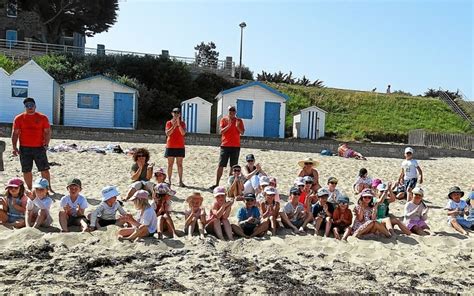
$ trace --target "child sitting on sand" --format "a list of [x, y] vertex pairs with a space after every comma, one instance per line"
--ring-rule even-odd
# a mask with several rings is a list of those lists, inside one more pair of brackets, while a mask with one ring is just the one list
[[245, 206], [240, 208], [237, 214], [238, 224], [232, 224], [231, 226], [234, 233], [241, 237], [250, 238], [257, 236], [263, 236], [269, 228], [269, 220], [262, 222], [261, 219], [261, 215], [259, 210], [256, 205], [256, 201], [255, 194], [251, 193], [247, 193], [244, 197], [245, 202]]
[[206, 225], [206, 211], [202, 206], [203, 198], [199, 192], [195, 192], [186, 199], [188, 207], [185, 211], [185, 221], [184, 232], [188, 234], [188, 238], [191, 239], [195, 231], [198, 230], [200, 237], [200, 239], [204, 239], [204, 225]]
[[328, 237], [330, 233], [332, 224], [332, 215], [334, 211], [334, 208], [332, 204], [328, 202], [329, 192], [324, 188], [322, 188], [317, 191], [318, 201], [312, 208], [312, 213], [314, 220], [314, 227], [315, 231], [314, 236], [318, 235], [321, 228], [325, 229], [324, 233], [325, 237]]
[[228, 181], [227, 196], [229, 197], [233, 197], [238, 201], [242, 201], [243, 199], [244, 185], [247, 180], [241, 173], [241, 168], [239, 165], [236, 165], [232, 166], [232, 176], [229, 177]]
[[353, 188], [356, 194], [357, 194], [361, 193], [364, 189], [371, 188], [372, 184], [372, 177], [371, 179], [368, 175], [368, 172], [366, 168], [362, 168], [359, 170], [358, 179], [357, 177], [355, 184], [354, 182]]
[[374, 197], [374, 202], [376, 205], [375, 209], [376, 211], [376, 218], [377, 222], [382, 224], [390, 232], [391, 236], [395, 235], [394, 226], [397, 225], [404, 234], [409, 235], [411, 234], [411, 231], [398, 219], [389, 213], [389, 209], [390, 203], [396, 202], [396, 197], [394, 193], [390, 190], [391, 186], [390, 181], [388, 184], [382, 183], [379, 179], [380, 183], [375, 187], [376, 182], [373, 182], [374, 188], [372, 190], [378, 193], [378, 197]]
[[382, 224], [375, 221], [376, 217], [376, 212], [374, 208], [373, 198], [374, 198], [373, 194], [371, 189], [364, 189], [361, 193], [358, 201], [358, 205], [354, 209], [355, 220], [352, 229], [353, 234], [356, 238], [360, 238], [364, 235], [378, 232], [385, 235], [386, 237], [390, 237], [390, 232]]
[[53, 201], [48, 195], [49, 184], [48, 179], [40, 178], [35, 180], [33, 184], [33, 192], [28, 196], [29, 198], [27, 202], [26, 211], [26, 225], [29, 227], [39, 228], [40, 227], [46, 227], [50, 226], [52, 222], [52, 218], [50, 214], [50, 209], [52, 205]]
[[233, 197], [226, 201], [226, 191], [224, 187], [216, 187], [213, 192], [215, 198], [215, 202], [213, 204], [208, 217], [206, 228], [207, 233], [213, 234], [219, 238], [219, 239], [224, 240], [223, 230], [227, 236], [229, 240], [233, 240], [233, 234], [230, 222], [228, 220], [234, 200]]
[[319, 163], [311, 158], [307, 158], [298, 162], [298, 165], [302, 168], [298, 175], [298, 177], [304, 177], [308, 176], [312, 178], [313, 180], [312, 187], [310, 188], [314, 191], [316, 191], [321, 187], [319, 183], [319, 174], [317, 170], [315, 168]]
[[[89, 228], [88, 226], [87, 231], [93, 231], [97, 229], [111, 225], [123, 226], [126, 221], [127, 212], [125, 211], [117, 200], [119, 193], [115, 186], [107, 186], [102, 189], [101, 193], [102, 197], [102, 201], [96, 209], [89, 215], [90, 223]], [[117, 211], [121, 216], [117, 220], [116, 216]]]
[[25, 226], [25, 216], [26, 206], [28, 198], [25, 194], [25, 189], [24, 182], [19, 178], [11, 178], [8, 182], [5, 188], [5, 193], [3, 197], [0, 197], [0, 223], [8, 226], [12, 226], [15, 228], [21, 228]]
[[448, 219], [448, 223], [456, 230], [464, 235], [468, 235], [468, 232], [464, 229], [473, 229], [474, 222], [466, 220], [464, 217], [465, 214], [469, 216], [469, 208], [466, 202], [460, 198], [465, 194], [458, 186], [454, 186], [450, 188], [448, 195], [449, 200], [445, 208], [448, 212], [447, 211]]
[[130, 199], [130, 201], [133, 201], [136, 210], [138, 210], [135, 218], [130, 215], [124, 216], [124, 220], [132, 227], [123, 228], [119, 230], [117, 234], [119, 240], [126, 240], [135, 241], [140, 238], [147, 237], [152, 237], [156, 233], [157, 227], [157, 218], [153, 209], [150, 205], [148, 201], [149, 195], [148, 191], [144, 190], [137, 190], [134, 194]]
[[68, 226], [81, 226], [83, 231], [87, 230], [88, 226], [84, 214], [85, 209], [89, 206], [85, 197], [79, 194], [82, 189], [82, 184], [80, 180], [76, 178], [72, 178], [68, 183], [66, 187], [70, 195], [63, 196], [60, 201], [60, 205], [59, 220], [61, 228], [61, 232], [69, 232]]
[[[417, 183], [422, 184], [423, 182], [423, 173], [417, 161], [413, 157], [414, 150], [410, 147], [405, 148], [405, 159], [401, 165], [401, 173], [398, 180], [399, 184], [403, 184], [407, 192], [407, 200], [409, 201], [413, 198], [412, 190], [416, 187]], [[418, 172], [419, 174], [419, 180], [418, 177]]]
[[275, 199], [277, 192], [275, 188], [270, 186], [266, 186], [264, 193], [264, 200], [260, 204], [260, 209], [262, 214], [262, 218], [264, 222], [268, 221], [270, 224], [271, 232], [273, 236], [276, 235], [276, 231], [278, 227], [278, 223], [277, 219], [279, 215], [280, 207], [280, 203], [277, 201]]
[[343, 234], [342, 240], [347, 240], [347, 238], [351, 233], [351, 227], [353, 215], [349, 208], [349, 198], [346, 196], [341, 196], [337, 201], [338, 207], [334, 210], [333, 217], [333, 234], [336, 239], [341, 240], [341, 234]]
[[154, 210], [156, 214], [158, 223], [158, 237], [159, 239], [163, 238], [163, 233], [166, 232], [171, 235], [171, 238], [177, 238], [178, 236], [176, 233], [175, 227], [171, 217], [171, 198], [176, 192], [172, 191], [166, 183], [159, 183], [154, 188], [155, 193], [153, 198], [154, 200], [151, 206]]
[[282, 222], [286, 228], [291, 228], [294, 233], [301, 234], [305, 233], [304, 227], [312, 220], [312, 216], [305, 212], [303, 204], [299, 202], [299, 198], [301, 193], [300, 189], [297, 187], [292, 187], [290, 190], [290, 196], [289, 200], [284, 207], [280, 209], [280, 216]]
[[427, 218], [428, 208], [423, 201], [424, 191], [419, 187], [415, 187], [412, 192], [414, 196], [413, 199], [405, 204], [404, 215], [404, 222], [409, 230], [419, 235], [429, 235], [430, 233], [426, 230], [430, 229], [426, 223]]

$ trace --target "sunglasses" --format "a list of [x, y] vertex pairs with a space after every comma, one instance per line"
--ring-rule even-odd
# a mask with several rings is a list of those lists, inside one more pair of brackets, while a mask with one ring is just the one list
[[241, 172], [241, 170], [233, 170], [233, 172]]
[[229, 112], [236, 112], [236, 109], [229, 109]]
[[298, 193], [292, 193], [293, 196], [300, 196], [302, 194]]
[[255, 201], [255, 199], [246, 199], [245, 202], [251, 202]]
[[254, 162], [256, 160], [247, 160], [247, 162]]
[[313, 163], [309, 162], [305, 162], [304, 165], [313, 165]]
[[348, 203], [344, 202], [340, 202], [337, 204], [342, 205], [348, 205]]
[[35, 107], [35, 103], [27, 103], [26, 102], [25, 107], [31, 109], [29, 108], [34, 108]]
[[9, 190], [18, 190], [21, 188], [17, 187], [8, 187]]
[[363, 199], [372, 199], [372, 196], [363, 196]]
[[312, 184], [314, 183], [310, 181], [306, 181], [308, 182], [305, 182], [305, 184]]

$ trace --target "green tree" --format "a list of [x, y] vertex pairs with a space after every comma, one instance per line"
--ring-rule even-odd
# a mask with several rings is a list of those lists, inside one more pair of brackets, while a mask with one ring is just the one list
[[[247, 67], [243, 65], [242, 66], [242, 74], [241, 78], [247, 80], [254, 80], [253, 72]], [[238, 77], [238, 74], [240, 70], [240, 67], [238, 66], [236, 67], [235, 68], [235, 76]]]
[[36, 12], [41, 22], [42, 32], [39, 38], [42, 42], [53, 43], [58, 43], [61, 36], [65, 33], [70, 34], [74, 32], [80, 33], [90, 37], [97, 33], [105, 32], [117, 21], [118, 0], [17, 0], [20, 10]]
[[216, 47], [215, 43], [211, 41], [212, 42], [210, 42], [206, 44], [202, 42], [193, 48], [197, 51], [196, 56], [196, 61], [197, 65], [201, 66], [210, 67], [217, 67], [217, 63], [219, 55], [219, 51], [216, 51]]
[[4, 55], [0, 55], [0, 68], [2, 68], [10, 74], [19, 67], [20, 67], [20, 64]]

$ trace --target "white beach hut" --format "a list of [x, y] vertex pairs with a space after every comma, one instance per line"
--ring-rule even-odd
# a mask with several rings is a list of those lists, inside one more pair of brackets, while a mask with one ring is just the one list
[[10, 75], [4, 70], [0, 68], [0, 122], [6, 122], [11, 123], [17, 114], [24, 112], [23, 100], [27, 97], [31, 97], [35, 99], [37, 107], [37, 111], [46, 115], [52, 124], [59, 124], [60, 106], [60, 88], [58, 83], [44, 70], [34, 61], [30, 60], [25, 64]]
[[322, 109], [315, 106], [311, 106], [301, 110], [293, 116], [293, 137], [297, 138], [316, 139], [324, 137], [325, 133], [325, 125], [326, 111]]
[[125, 85], [105, 76], [99, 75], [80, 80], [69, 82], [62, 85], [64, 89], [64, 126], [71, 126], [90, 127], [103, 128], [112, 128], [135, 129], [137, 125], [138, 90]]
[[243, 119], [246, 131], [245, 136], [265, 137], [284, 138], [285, 134], [285, 120], [287, 95], [283, 94], [261, 82], [256, 81], [247, 84], [222, 91], [216, 96], [217, 104], [217, 125], [223, 116], [228, 114], [227, 106], [231, 105], [236, 106], [237, 112], [237, 116]]
[[192, 133], [210, 134], [211, 116], [211, 111], [212, 103], [209, 102], [199, 97], [195, 97], [190, 99], [186, 100], [181, 103], [181, 114], [183, 119], [186, 124], [187, 132]]

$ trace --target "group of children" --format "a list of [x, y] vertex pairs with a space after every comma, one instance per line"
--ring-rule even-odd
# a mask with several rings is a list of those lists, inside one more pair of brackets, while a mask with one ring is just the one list
[[[290, 191], [288, 201], [284, 206], [280, 206], [280, 195], [275, 178], [269, 177], [255, 161], [255, 157], [251, 154], [246, 157], [247, 164], [243, 168], [238, 165], [234, 165], [226, 187], [216, 187], [213, 192], [215, 200], [208, 212], [203, 206], [203, 197], [199, 192], [195, 192], [186, 198], [184, 232], [190, 237], [196, 234], [203, 239], [206, 233], [231, 240], [236, 236], [248, 238], [268, 234], [275, 235], [281, 224], [299, 234], [307, 232], [309, 223], [313, 225], [315, 235], [333, 236], [337, 239], [345, 240], [351, 235], [359, 238], [368, 234], [374, 234], [392, 237], [395, 225], [405, 234], [428, 235], [430, 229], [426, 223], [429, 209], [423, 200], [424, 196], [423, 189], [417, 185], [423, 181], [423, 173], [413, 155], [413, 149], [407, 147], [398, 184], [384, 183], [378, 179], [370, 178], [366, 169], [361, 169], [353, 188], [357, 197], [357, 201], [352, 211], [349, 207], [350, 200], [336, 188], [338, 179], [330, 176], [324, 188], [319, 183], [319, 175], [315, 167], [318, 163], [310, 158], [300, 161], [301, 170]], [[114, 186], [106, 186], [101, 190], [102, 202], [86, 216], [85, 210], [89, 207], [86, 198], [81, 195], [82, 183], [76, 177], [67, 183], [68, 194], [60, 199], [59, 223], [62, 232], [68, 232], [70, 226], [79, 226], [84, 231], [91, 231], [112, 225], [121, 227], [117, 234], [120, 240], [134, 240], [145, 237], [163, 238], [164, 233], [174, 237], [178, 237], [172, 217], [171, 200], [176, 194], [165, 181], [166, 175], [163, 169], [155, 169], [146, 162], [132, 167], [132, 184], [122, 202], [119, 198], [120, 194]], [[41, 178], [34, 181], [32, 191], [27, 191], [21, 178], [11, 178], [5, 186], [5, 194], [0, 199], [0, 223], [17, 228], [28, 226], [37, 228], [50, 226], [53, 220], [50, 211], [53, 201], [48, 193], [48, 180]], [[474, 196], [472, 190], [467, 201], [462, 199], [464, 192], [456, 186], [449, 190], [447, 208], [448, 224], [461, 233], [467, 235], [466, 229], [474, 229], [474, 209], [469, 205]], [[389, 205], [399, 199], [406, 199], [403, 221], [390, 214]], [[244, 203], [237, 211], [236, 223], [230, 223], [231, 209], [238, 202]], [[123, 208], [123, 201], [132, 201], [136, 212], [133, 216]], [[153, 175], [156, 182], [150, 181]]]

